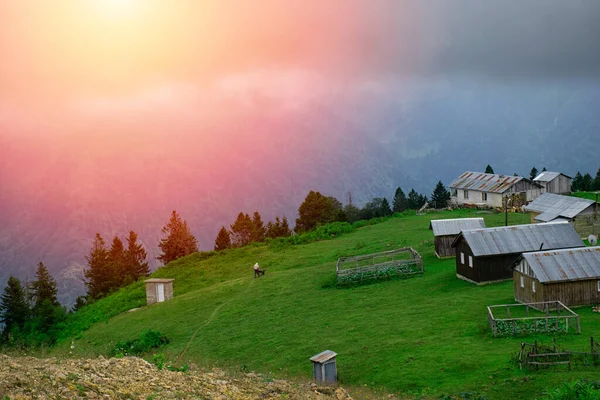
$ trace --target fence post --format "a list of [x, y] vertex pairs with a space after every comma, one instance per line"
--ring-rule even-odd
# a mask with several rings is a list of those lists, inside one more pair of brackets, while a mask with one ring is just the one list
[[580, 318], [578, 314], [576, 318], [577, 320], [577, 331], [579, 335], [581, 333], [580, 322]]

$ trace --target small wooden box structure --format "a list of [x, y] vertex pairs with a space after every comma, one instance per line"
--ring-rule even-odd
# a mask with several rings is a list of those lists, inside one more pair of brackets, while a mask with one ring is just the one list
[[337, 378], [336, 359], [337, 354], [330, 350], [326, 350], [310, 358], [313, 363], [313, 377], [316, 382], [321, 383], [326, 383], [328, 384], [337, 382]]
[[389, 278], [395, 276], [407, 277], [416, 274], [423, 274], [424, 272], [422, 259], [418, 252], [410, 247], [364, 255], [345, 257], [339, 258], [336, 265], [337, 279], [338, 285], [351, 283], [357, 281], [385, 278]]
[[173, 298], [173, 283], [174, 279], [153, 278], [144, 281], [146, 284], [146, 289], [147, 305], [151, 305], [158, 302], [163, 302], [169, 300]]

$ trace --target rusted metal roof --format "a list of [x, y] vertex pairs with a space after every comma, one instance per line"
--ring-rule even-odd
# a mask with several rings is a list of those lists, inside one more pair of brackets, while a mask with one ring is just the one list
[[510, 176], [495, 174], [490, 174], [466, 171], [449, 185], [449, 188], [474, 190], [483, 192], [498, 193], [503, 193], [518, 182], [525, 178], [518, 176]]
[[330, 350], [326, 350], [310, 358], [311, 361], [318, 363], [324, 363], [337, 356], [337, 353], [334, 352]]
[[539, 174], [533, 179], [536, 182], [549, 182], [553, 180], [560, 175], [562, 175], [569, 179], [573, 179], [572, 178], [562, 173], [556, 172], [544, 171]]
[[544, 193], [535, 200], [524, 207], [524, 210], [541, 213], [534, 219], [544, 222], [552, 221], [556, 218], [561, 217], [570, 219], [575, 217], [596, 202], [592, 200], [549, 193]]
[[456, 246], [461, 237], [466, 241], [475, 256], [488, 256], [538, 251], [543, 244], [542, 249], [550, 249], [573, 248], [585, 246], [579, 235], [569, 223], [564, 221], [560, 222], [520, 225], [462, 231], [453, 242], [452, 247]]
[[485, 224], [483, 218], [462, 218], [458, 219], [453, 219], [431, 220], [429, 229], [432, 229], [435, 236], [458, 235], [462, 230], [485, 228]]
[[595, 279], [600, 279], [600, 246], [592, 247], [526, 253], [522, 255], [538, 280], [545, 283], [556, 282]]

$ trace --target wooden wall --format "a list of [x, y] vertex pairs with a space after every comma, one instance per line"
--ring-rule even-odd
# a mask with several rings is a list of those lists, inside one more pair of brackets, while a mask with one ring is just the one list
[[[542, 284], [536, 279], [515, 270], [514, 273], [514, 288], [515, 300], [525, 303], [552, 301], [559, 301], [568, 306], [587, 305], [591, 305], [600, 303], [600, 294], [598, 291], [598, 279], [577, 281], [570, 281], [555, 283]], [[524, 288], [520, 288], [520, 278], [522, 275], [524, 279]], [[532, 282], [535, 281], [536, 289], [535, 293], [532, 292]]]
[[571, 192], [571, 180], [564, 175], [560, 175], [551, 181], [546, 183], [544, 192], [558, 194], [566, 194]]
[[451, 246], [457, 235], [446, 235], [444, 236], [438, 236], [434, 238], [435, 247], [435, 251], [438, 257], [442, 258], [451, 257], [455, 257], [455, 249], [451, 247]]
[[[509, 267], [521, 254], [513, 254], [479, 257], [475, 257], [465, 240], [461, 238], [455, 249], [456, 268], [457, 274], [475, 282], [480, 283], [511, 279], [513, 278], [512, 270]], [[469, 267], [468, 255], [473, 256], [473, 267]], [[461, 264], [461, 259], [460, 255], [461, 251], [465, 254], [464, 259], [464, 264]]]
[[[546, 298], [544, 294], [545, 286], [541, 285], [539, 281], [516, 270], [513, 273], [514, 292], [515, 300], [524, 303], [529, 303], [549, 301]], [[523, 277], [524, 281], [524, 286], [525, 287], [521, 288], [520, 283], [520, 278]], [[536, 293], [533, 293], [532, 286], [532, 282], [536, 281], [535, 282]], [[557, 300], [555, 299], [549, 299], [552, 300]]]

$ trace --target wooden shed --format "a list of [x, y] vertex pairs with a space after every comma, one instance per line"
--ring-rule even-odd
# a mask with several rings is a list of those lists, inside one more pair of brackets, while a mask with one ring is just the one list
[[537, 176], [532, 180], [542, 186], [542, 193], [567, 194], [571, 192], [571, 180], [572, 178], [562, 173], [557, 172], [543, 171]]
[[529, 211], [532, 223], [541, 222], [549, 222], [559, 220], [564, 220], [570, 222], [581, 237], [586, 237], [590, 234], [596, 234], [600, 233], [600, 225], [599, 206], [597, 201], [586, 199], [549, 193], [545, 193], [537, 199], [524, 207], [524, 210]]
[[439, 258], [455, 257], [455, 250], [452, 246], [452, 244], [458, 234], [463, 230], [485, 228], [485, 224], [483, 218], [462, 218], [460, 219], [454, 219], [432, 220], [429, 227], [433, 232], [435, 245], [435, 255]]
[[310, 358], [313, 364], [313, 377], [316, 382], [323, 383], [335, 383], [337, 380], [336, 353], [330, 350], [326, 350]]
[[174, 279], [153, 278], [144, 281], [146, 284], [146, 289], [147, 305], [151, 305], [158, 302], [163, 302], [169, 300], [173, 298], [173, 283]]
[[525, 252], [537, 251], [541, 249], [551, 250], [556, 249], [584, 247], [584, 243], [570, 224], [566, 222], [556, 222], [554, 223], [520, 225], [472, 230], [464, 230], [458, 235], [452, 245], [456, 252], [456, 273], [458, 278], [474, 283], [479, 284], [511, 279], [513, 278], [512, 264]]
[[525, 253], [514, 263], [514, 294], [517, 301], [524, 303], [529, 303], [549, 301], [559, 301], [568, 306], [600, 304], [600, 246], [594, 247]]

